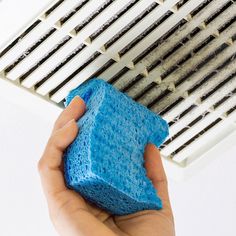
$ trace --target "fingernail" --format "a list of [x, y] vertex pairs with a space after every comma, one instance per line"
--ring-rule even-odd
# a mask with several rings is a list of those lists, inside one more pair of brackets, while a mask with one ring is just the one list
[[76, 104], [76, 100], [78, 102], [81, 98], [79, 96], [75, 96], [75, 97], [71, 99], [71, 100], [68, 104], [68, 106], [74, 103], [75, 102]]
[[77, 96], [76, 96], [71, 100], [73, 101], [77, 101], [82, 100], [81, 97]]

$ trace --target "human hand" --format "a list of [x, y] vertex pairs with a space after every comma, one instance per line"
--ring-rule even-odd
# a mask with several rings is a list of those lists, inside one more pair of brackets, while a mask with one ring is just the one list
[[103, 210], [91, 204], [84, 199], [76, 192], [67, 188], [64, 181], [63, 172], [63, 153], [68, 146], [73, 142], [78, 133], [78, 127], [76, 122], [84, 113], [86, 109], [85, 103], [79, 97], [75, 97], [68, 106], [61, 114], [55, 123], [51, 136], [47, 144], [44, 152], [39, 162], [38, 166], [42, 184], [48, 205], [50, 217], [58, 233], [62, 236], [112, 236], [116, 235], [123, 236], [174, 236], [174, 222], [168, 194], [167, 179], [162, 164], [159, 151], [153, 144], [147, 144], [144, 155], [145, 161], [145, 167], [147, 171], [147, 175], [151, 180], [159, 195], [163, 203], [163, 209], [159, 210], [146, 210], [124, 216], [117, 216], [111, 215]]

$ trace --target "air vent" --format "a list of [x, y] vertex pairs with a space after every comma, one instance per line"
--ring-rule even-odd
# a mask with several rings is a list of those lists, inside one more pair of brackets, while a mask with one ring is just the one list
[[231, 134], [236, 128], [236, 95], [236, 2], [231, 0], [114, 0], [61, 0], [55, 2], [43, 12], [22, 32], [0, 51], [0, 70], [2, 79], [8, 80], [21, 87], [25, 88], [44, 99], [61, 107], [65, 97], [69, 91], [85, 81], [94, 77], [100, 77], [112, 84], [121, 91], [129, 95], [136, 101], [146, 106], [153, 111], [161, 115], [168, 121], [170, 128], [170, 135], [161, 147], [162, 156], [182, 167], [189, 165], [214, 146], [223, 138]]

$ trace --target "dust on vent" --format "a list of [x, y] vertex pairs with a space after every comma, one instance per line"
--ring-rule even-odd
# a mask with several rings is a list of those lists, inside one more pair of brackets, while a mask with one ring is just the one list
[[129, 95], [136, 101], [146, 106], [153, 111], [161, 115], [168, 121], [170, 128], [170, 136], [161, 147], [162, 156], [183, 167], [187, 166], [224, 138], [236, 130], [236, 95], [236, 0], [228, 0], [109, 0], [104, 1], [88, 0], [58, 0], [42, 13], [22, 32], [0, 51], [0, 69], [2, 79], [8, 80], [57, 105], [62, 106], [64, 98], [70, 90], [87, 80], [96, 77], [100, 77], [112, 84], [121, 91]]

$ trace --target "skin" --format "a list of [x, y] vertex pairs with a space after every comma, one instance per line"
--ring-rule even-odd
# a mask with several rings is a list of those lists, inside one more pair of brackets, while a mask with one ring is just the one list
[[73, 141], [77, 135], [79, 129], [76, 122], [84, 113], [86, 109], [84, 101], [80, 97], [75, 97], [67, 108], [61, 114], [55, 123], [51, 136], [49, 139], [44, 152], [38, 164], [38, 167], [44, 192], [47, 200], [50, 217], [59, 235], [64, 236], [112, 236], [116, 235], [123, 236], [175, 236], [173, 216], [168, 194], [167, 180], [161, 160], [159, 150], [152, 144], [148, 144], [145, 149], [144, 157], [147, 174], [156, 189], [163, 203], [163, 209], [159, 210], [147, 210], [123, 216], [114, 216], [104, 211], [89, 203], [74, 191], [67, 188], [64, 181], [63, 172], [63, 152]]

